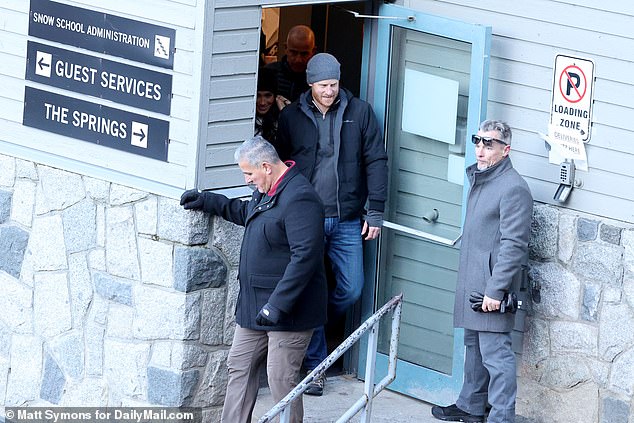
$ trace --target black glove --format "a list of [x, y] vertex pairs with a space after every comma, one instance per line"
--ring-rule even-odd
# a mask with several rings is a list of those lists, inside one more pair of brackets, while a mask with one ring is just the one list
[[202, 209], [204, 204], [204, 194], [200, 191], [196, 189], [192, 189], [184, 192], [181, 197], [180, 201], [180, 205], [182, 205], [187, 210], [191, 209], [196, 210]]
[[281, 311], [275, 307], [267, 303], [261, 309], [256, 317], [256, 324], [260, 326], [273, 326], [277, 324], [279, 320], [281, 315]]
[[[505, 293], [501, 302], [500, 306], [499, 313], [508, 313], [515, 314], [518, 308], [518, 301], [515, 292]], [[482, 308], [483, 294], [475, 291], [472, 291], [470, 295], [469, 300], [471, 304], [471, 308], [477, 312], [483, 312]]]
[[483, 298], [483, 294], [480, 293], [475, 291], [472, 291], [470, 295], [469, 300], [471, 304], [471, 307], [474, 311], [479, 312], [483, 312], [482, 307]]

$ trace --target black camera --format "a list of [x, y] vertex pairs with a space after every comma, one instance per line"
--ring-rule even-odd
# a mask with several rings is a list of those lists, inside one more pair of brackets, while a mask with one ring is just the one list
[[516, 313], [520, 306], [520, 304], [514, 291], [509, 293], [506, 293], [501, 302], [500, 309], [500, 313], [512, 313], [512, 314]]

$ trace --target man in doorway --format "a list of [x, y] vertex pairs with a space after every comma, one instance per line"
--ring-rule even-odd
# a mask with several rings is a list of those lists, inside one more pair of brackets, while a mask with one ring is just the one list
[[[321, 52], [310, 59], [307, 66], [306, 76], [310, 89], [282, 111], [278, 125], [278, 135], [276, 147], [282, 158], [296, 160], [298, 170], [307, 177], [315, 188], [324, 205], [325, 215], [324, 225], [326, 253], [331, 263], [336, 286], [329, 294], [329, 319], [335, 320], [349, 309], [360, 297], [364, 283], [363, 262], [363, 239], [372, 240], [378, 237], [381, 229], [387, 190], [387, 157], [380, 128], [370, 104], [353, 96], [351, 92], [339, 86], [340, 64], [334, 56]], [[324, 327], [315, 330], [304, 361], [304, 368], [310, 372], [328, 356]], [[306, 393], [310, 395], [323, 395], [324, 378], [318, 378], [311, 383]], [[367, 211], [362, 219], [367, 202]]]
[[[183, 193], [180, 203], [185, 209], [204, 211], [245, 227], [239, 262], [239, 276], [240, 290], [236, 307], [236, 327], [232, 344], [227, 360], [228, 372], [227, 390], [222, 415], [222, 423], [250, 423], [259, 387], [259, 370], [266, 361], [268, 382], [274, 402], [279, 402], [296, 386], [304, 354], [314, 329], [326, 323], [327, 289], [323, 260], [323, 206], [314, 189], [292, 162], [282, 163], [273, 146], [261, 137], [257, 136], [244, 142], [236, 151], [235, 156], [247, 184], [256, 188], [250, 201], [231, 199], [219, 194], [189, 190]], [[291, 406], [291, 422], [302, 423], [303, 407], [301, 396]]]
[[515, 422], [516, 376], [516, 362], [511, 346], [511, 333], [516, 315], [504, 310], [507, 300], [517, 286], [528, 249], [532, 214], [533, 200], [527, 184], [514, 168], [509, 157], [512, 136], [510, 126], [498, 120], [487, 120], [481, 123], [478, 133], [472, 137], [475, 148], [477, 162], [466, 169], [470, 187], [462, 239], [454, 311], [454, 326], [464, 328], [465, 357], [463, 386], [456, 403], [446, 407], [433, 406], [432, 416], [445, 421], [483, 422], [487, 403], [491, 406], [487, 423], [511, 423]]
[[277, 85], [278, 93], [277, 97], [278, 107], [282, 109], [291, 102], [296, 100], [300, 95], [308, 89], [308, 85], [306, 81], [306, 69], [308, 61], [312, 58], [316, 51], [315, 42], [315, 35], [310, 27], [303, 25], [298, 25], [291, 28], [287, 36], [286, 47], [286, 53], [280, 61], [269, 64], [267, 68], [274, 69], [277, 73], [278, 80]]

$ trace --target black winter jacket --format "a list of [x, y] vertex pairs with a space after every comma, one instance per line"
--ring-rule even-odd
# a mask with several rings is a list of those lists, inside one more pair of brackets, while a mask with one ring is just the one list
[[[337, 165], [337, 203], [339, 218], [343, 220], [357, 218], [362, 215], [366, 200], [370, 200], [368, 209], [383, 212], [387, 193], [387, 157], [379, 125], [370, 104], [353, 96], [350, 91], [341, 88], [339, 98], [327, 113], [336, 113], [333, 130], [335, 157]], [[299, 100], [289, 105], [282, 110], [278, 124], [277, 140], [274, 144], [282, 160], [290, 159], [295, 161], [300, 172], [310, 180], [316, 162], [319, 137], [317, 123], [314, 116], [311, 91], [309, 90], [300, 96]]]
[[306, 80], [306, 72], [294, 72], [289, 65], [285, 54], [280, 61], [274, 62], [265, 66], [277, 72], [277, 94], [283, 96], [290, 101], [295, 101], [308, 87]]
[[[238, 276], [240, 288], [236, 309], [236, 321], [241, 327], [255, 330], [294, 331], [308, 330], [322, 325], [326, 322], [327, 300], [327, 287], [323, 262], [324, 246], [323, 222], [324, 216], [322, 203], [311, 185], [294, 166], [287, 171], [272, 197], [264, 203], [259, 203], [264, 194], [255, 191], [250, 201], [231, 199], [219, 194], [205, 192], [203, 210], [245, 227], [241, 249]], [[254, 322], [259, 311], [267, 302], [282, 311], [281, 321], [275, 326], [259, 326]]]

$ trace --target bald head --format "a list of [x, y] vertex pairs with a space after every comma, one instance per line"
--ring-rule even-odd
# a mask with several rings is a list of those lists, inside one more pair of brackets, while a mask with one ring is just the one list
[[288, 63], [292, 71], [298, 73], [305, 72], [308, 61], [310, 60], [315, 53], [315, 38], [314, 33], [310, 27], [303, 25], [298, 25], [291, 28], [287, 36], [287, 42], [286, 51]]
[[315, 38], [314, 33], [311, 28], [305, 25], [296, 25], [290, 29], [287, 38], [287, 43], [294, 42], [299, 42], [311, 44], [313, 48], [315, 44]]

